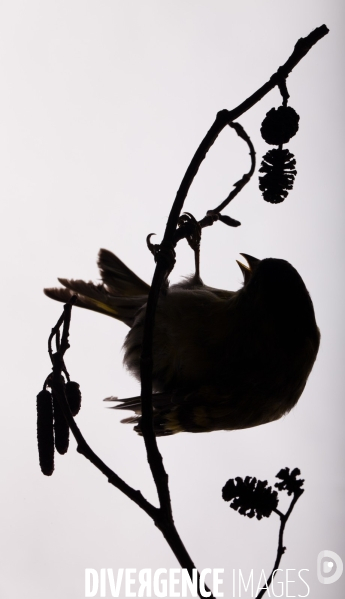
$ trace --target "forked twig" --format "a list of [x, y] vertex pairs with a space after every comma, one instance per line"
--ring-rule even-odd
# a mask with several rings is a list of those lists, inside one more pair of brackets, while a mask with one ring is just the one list
[[267, 581], [266, 587], [261, 590], [255, 599], [261, 599], [270, 586], [279, 567], [281, 559], [285, 552], [286, 548], [283, 544], [283, 536], [286, 524], [299, 498], [303, 493], [303, 489], [295, 492], [293, 498], [289, 507], [288, 511], [284, 514], [278, 509], [274, 509], [273, 511], [278, 514], [281, 522], [280, 525], [278, 540], [277, 556], [271, 573]]
[[[120, 490], [150, 516], [157, 527], [162, 533], [178, 560], [183, 562], [183, 567], [187, 569], [192, 579], [195, 566], [185, 548], [173, 522], [170, 499], [168, 509], [157, 508], [146, 499], [139, 490], [135, 490], [103, 462], [91, 448], [86, 441], [74, 419], [67, 400], [65, 389], [65, 384], [62, 374], [66, 369], [64, 362], [64, 355], [69, 347], [68, 341], [71, 312], [74, 296], [70, 302], [65, 304], [63, 313], [53, 329], [49, 338], [49, 354], [51, 358], [53, 369], [46, 382], [52, 390], [53, 396], [57, 398], [60, 407], [77, 442], [77, 451], [85, 457], [108, 478], [108, 482]], [[51, 346], [54, 336], [58, 336], [61, 325], [63, 328], [60, 345], [56, 352], [52, 352]], [[198, 589], [201, 577], [197, 571]], [[206, 592], [210, 590], [204, 585]], [[213, 597], [211, 593], [209, 597]]]

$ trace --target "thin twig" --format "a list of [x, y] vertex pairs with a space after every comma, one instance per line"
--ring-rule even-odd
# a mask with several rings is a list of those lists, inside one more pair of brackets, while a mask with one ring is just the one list
[[[159, 510], [152, 505], [142, 496], [141, 492], [133, 489], [113, 471], [95, 454], [86, 441], [75, 421], [70, 410], [65, 391], [65, 384], [61, 373], [65, 370], [64, 359], [64, 355], [69, 346], [68, 339], [72, 305], [72, 301], [64, 305], [64, 310], [62, 315], [53, 329], [48, 342], [53, 371], [49, 378], [49, 385], [57, 398], [61, 409], [76, 440], [77, 444], [77, 451], [85, 457], [98, 469], [107, 477], [110, 483], [120, 490], [146, 512], [149, 516], [155, 520]], [[63, 323], [63, 328], [62, 339], [59, 350], [54, 354], [51, 350], [51, 343], [54, 335], [57, 335]]]
[[249, 181], [253, 174], [254, 174], [256, 162], [255, 157], [255, 150], [250, 138], [243, 128], [243, 126], [238, 123], [230, 122], [229, 126], [234, 129], [241, 138], [248, 144], [250, 152], [251, 163], [251, 167], [248, 173], [244, 174], [242, 178], [234, 184], [234, 189], [230, 193], [226, 199], [216, 208], [209, 212], [219, 213], [232, 201]]
[[[184, 235], [184, 230], [181, 226], [176, 232], [176, 225], [190, 187], [207, 153], [212, 146], [223, 129], [251, 108], [276, 86], [281, 90], [284, 85], [284, 82], [293, 69], [315, 44], [325, 36], [329, 31], [326, 25], [322, 25], [310, 33], [307, 37], [298, 39], [293, 52], [283, 66], [279, 67], [267, 82], [242, 103], [235, 108], [229, 111], [225, 109], [218, 112], [216, 119], [199, 146], [186, 172], [179, 188], [171, 211], [169, 216], [163, 241], [164, 245], [170, 245], [173, 239], [175, 243], [188, 234]], [[199, 223], [202, 228], [214, 224], [205, 216]]]
[[[147, 515], [151, 517], [156, 526], [162, 533], [178, 561], [183, 561], [183, 567], [187, 569], [191, 579], [196, 568], [187, 551], [171, 519], [167, 518], [165, 511], [152, 505], [142, 494], [139, 490], [134, 489], [105, 464], [89, 446], [75, 421], [70, 409], [66, 395], [64, 380], [62, 374], [66, 369], [63, 356], [69, 347], [68, 339], [72, 305], [72, 301], [64, 305], [64, 311], [50, 334], [48, 346], [53, 368], [53, 372], [47, 379], [48, 384], [57, 400], [71, 431], [77, 442], [77, 451], [86, 458], [101, 472], [107, 477], [109, 483], [116, 487], [141, 508]], [[51, 344], [54, 336], [59, 335], [59, 329], [63, 324], [63, 330], [59, 350], [54, 354], [51, 350]], [[197, 571], [198, 589], [200, 585], [200, 575]], [[209, 590], [205, 584], [205, 590]]]
[[169, 245], [172, 241], [176, 228], [177, 222], [190, 187], [207, 153], [224, 127], [239, 117], [251, 108], [273, 89], [282, 79], [286, 79], [293, 69], [315, 44], [326, 35], [329, 31], [325, 24], [313, 30], [306, 38], [299, 38], [291, 55], [283, 66], [279, 67], [267, 82], [242, 103], [235, 108], [229, 111], [225, 109], [218, 112], [216, 119], [199, 146], [187, 170], [179, 188], [167, 222], [163, 243]]
[[304, 491], [301, 489], [293, 493], [294, 495], [288, 510], [285, 515], [277, 509], [272, 510], [278, 514], [281, 522], [279, 532], [277, 554], [275, 562], [271, 573], [268, 579], [265, 588], [262, 588], [256, 599], [261, 599], [271, 584], [275, 574], [279, 567], [281, 559], [286, 550], [283, 544], [283, 537], [284, 531], [287, 521], [290, 516], [293, 509], [297, 501]]
[[[235, 123], [229, 123], [229, 126], [235, 130], [239, 137], [240, 137], [248, 144], [251, 161], [251, 165], [249, 171], [243, 175], [241, 179], [236, 182], [233, 186], [234, 188], [220, 205], [213, 209], [208, 210], [207, 213], [197, 224], [201, 230], [206, 227], [211, 226], [219, 220], [230, 226], [236, 227], [240, 225], [240, 222], [228, 216], [220, 215], [221, 211], [233, 200], [250, 180], [255, 171], [256, 162], [255, 155], [255, 150], [250, 138], [241, 124], [237, 122]], [[179, 224], [179, 226], [175, 233], [174, 240], [174, 245], [183, 238], [187, 238], [193, 231], [193, 223], [189, 218], [183, 225]]]
[[52, 329], [48, 339], [48, 351], [51, 361], [52, 359], [53, 354], [52, 345], [52, 341], [55, 335], [57, 341], [57, 345], [56, 350], [58, 351], [60, 343], [59, 342], [59, 329], [61, 326], [64, 320], [64, 313], [63, 313], [56, 324]]

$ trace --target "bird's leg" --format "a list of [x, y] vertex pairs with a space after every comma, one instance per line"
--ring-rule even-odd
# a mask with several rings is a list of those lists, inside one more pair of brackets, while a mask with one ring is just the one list
[[193, 277], [190, 282], [195, 286], [202, 286], [203, 282], [200, 276], [200, 253], [201, 233], [202, 229], [201, 229], [200, 225], [193, 215], [189, 213], [184, 213], [180, 218], [178, 224], [179, 227], [183, 226], [187, 226], [189, 230], [188, 234], [186, 237], [188, 243], [194, 252], [195, 262], [195, 273]]
[[[185, 213], [179, 217], [178, 226], [186, 228], [186, 238], [188, 243], [194, 252], [195, 262], [195, 274], [189, 279], [188, 286], [202, 286], [203, 282], [200, 276], [200, 258], [201, 226], [191, 213]], [[164, 247], [163, 244], [153, 244], [151, 241], [151, 236], [155, 234], [149, 234], [146, 240], [148, 248], [154, 256], [156, 262], [160, 260], [164, 261], [167, 269], [167, 273], [163, 284], [162, 291], [168, 287], [168, 277], [175, 263], [175, 252], [173, 247]]]
[[194, 249], [195, 267], [195, 274], [194, 276], [195, 280], [200, 280], [198, 281], [202, 282], [200, 276], [200, 240], [199, 242]]

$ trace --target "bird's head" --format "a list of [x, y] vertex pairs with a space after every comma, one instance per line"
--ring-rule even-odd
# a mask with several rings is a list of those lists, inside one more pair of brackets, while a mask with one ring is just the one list
[[240, 253], [246, 259], [248, 266], [237, 260], [244, 277], [244, 283], [241, 294], [249, 311], [256, 314], [256, 319], [260, 315], [279, 322], [284, 328], [299, 327], [317, 330], [315, 319], [313, 304], [308, 291], [301, 277], [295, 268], [288, 262], [282, 259], [268, 258], [260, 260], [248, 254]]

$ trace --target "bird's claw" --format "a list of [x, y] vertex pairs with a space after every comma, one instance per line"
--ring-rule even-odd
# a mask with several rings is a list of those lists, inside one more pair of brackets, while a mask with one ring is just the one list
[[150, 252], [155, 256], [160, 246], [158, 245], [160, 244], [155, 244], [151, 243], [151, 238], [153, 235], [157, 235], [154, 233], [152, 233], [148, 235], [146, 239], [147, 246]]
[[176, 254], [174, 248], [163, 243], [161, 244], [152, 244], [150, 240], [152, 235], [156, 235], [154, 233], [147, 235], [146, 241], [148, 248], [154, 256], [155, 262], [160, 263], [164, 266], [167, 271], [166, 279], [172, 270], [175, 264], [176, 260]]
[[188, 243], [194, 252], [195, 260], [195, 274], [193, 280], [195, 285], [199, 286], [203, 285], [200, 275], [200, 247], [202, 228], [200, 224], [191, 213], [185, 211], [180, 217], [178, 223], [178, 227], [186, 227], [186, 238]]
[[194, 251], [198, 251], [200, 247], [201, 235], [202, 230], [199, 223], [191, 213], [185, 211], [180, 217], [178, 223], [178, 227], [186, 226], [188, 233], [186, 236], [187, 241], [190, 246]]

